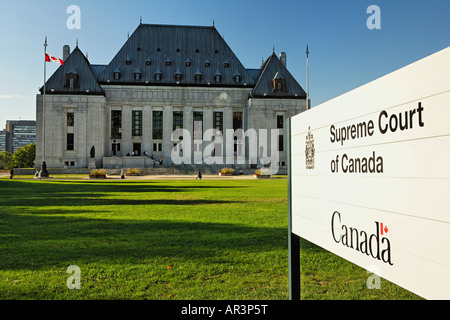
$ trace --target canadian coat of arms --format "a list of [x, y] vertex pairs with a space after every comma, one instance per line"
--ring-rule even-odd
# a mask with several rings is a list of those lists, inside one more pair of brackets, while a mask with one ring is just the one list
[[306, 169], [314, 169], [314, 161], [315, 153], [314, 142], [314, 138], [310, 130], [310, 127], [308, 127], [308, 132], [306, 136], [306, 148], [305, 152], [306, 162]]

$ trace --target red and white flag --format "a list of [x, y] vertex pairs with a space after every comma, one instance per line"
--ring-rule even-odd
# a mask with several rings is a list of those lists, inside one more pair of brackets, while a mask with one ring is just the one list
[[48, 62], [61, 63], [59, 64], [63, 65], [63, 60], [49, 55], [47, 54], [45, 54], [45, 61]]

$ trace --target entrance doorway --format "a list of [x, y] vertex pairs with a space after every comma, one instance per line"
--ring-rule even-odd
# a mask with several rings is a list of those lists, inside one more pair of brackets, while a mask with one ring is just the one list
[[141, 143], [133, 143], [133, 155], [136, 156], [141, 156]]

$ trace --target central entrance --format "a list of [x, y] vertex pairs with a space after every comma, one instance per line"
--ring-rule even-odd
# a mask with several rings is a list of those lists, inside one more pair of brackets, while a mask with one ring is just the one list
[[141, 156], [141, 143], [133, 143], [133, 155], [136, 156]]

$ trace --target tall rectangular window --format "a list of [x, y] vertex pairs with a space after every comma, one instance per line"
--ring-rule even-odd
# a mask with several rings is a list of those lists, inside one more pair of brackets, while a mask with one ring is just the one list
[[183, 111], [173, 111], [173, 131], [178, 129], [182, 129], [183, 127]]
[[194, 111], [193, 114], [193, 119], [194, 125], [193, 123], [194, 133], [194, 139], [203, 139], [203, 112], [201, 111]]
[[132, 111], [132, 136], [142, 136], [142, 111], [140, 110], [136, 110], [138, 111]]
[[153, 117], [152, 115], [153, 125], [153, 133], [152, 135], [153, 139], [158, 140], [162, 140], [163, 138], [163, 111], [153, 111]]
[[213, 128], [220, 131], [223, 135], [223, 112], [214, 112], [213, 115]]
[[284, 119], [283, 115], [277, 115], [277, 128], [280, 129], [284, 128]]
[[111, 138], [114, 139], [121, 139], [122, 127], [121, 128], [122, 120], [122, 111], [120, 110], [112, 110], [111, 113]]
[[279, 138], [278, 145], [278, 151], [284, 151], [284, 137], [283, 135], [279, 135], [278, 138]]
[[74, 126], [74, 113], [67, 113], [67, 126], [70, 127]]
[[74, 135], [73, 133], [69, 133], [67, 134], [66, 143], [66, 150], [74, 150]]
[[243, 129], [243, 113], [241, 112], [233, 112], [233, 130], [242, 129]]

